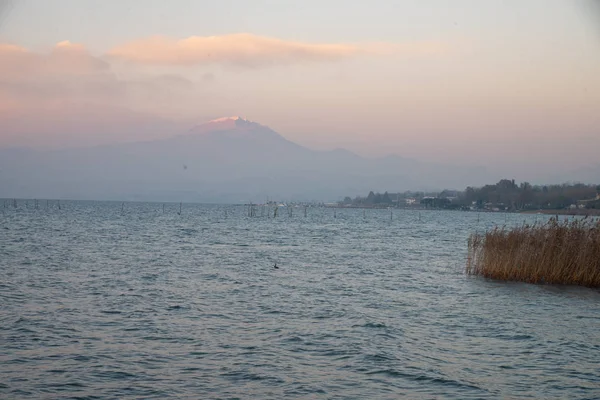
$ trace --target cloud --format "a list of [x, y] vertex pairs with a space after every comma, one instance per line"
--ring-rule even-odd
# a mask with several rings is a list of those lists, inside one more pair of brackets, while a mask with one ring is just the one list
[[448, 44], [437, 42], [412, 42], [398, 43], [376, 42], [348, 44], [314, 43], [291, 41], [245, 33], [217, 36], [192, 36], [185, 39], [175, 39], [163, 36], [155, 36], [130, 42], [116, 47], [106, 53], [109, 58], [150, 65], [187, 66], [207, 64], [223, 64], [248, 67], [256, 67], [274, 65], [285, 65], [312, 62], [331, 62], [358, 56], [389, 56], [402, 55], [419, 56], [443, 53], [449, 49]]
[[74, 145], [86, 145], [103, 143], [111, 141], [149, 138], [160, 133], [171, 132], [161, 122], [160, 111], [173, 112], [181, 99], [187, 100], [193, 95], [195, 83], [177, 74], [147, 75], [133, 72], [126, 78], [121, 77], [112, 70], [109, 63], [90, 54], [83, 45], [63, 41], [44, 53], [34, 52], [18, 46], [0, 43], [0, 146], [37, 144], [50, 146], [57, 141]]
[[153, 108], [164, 109], [175, 100], [186, 98], [194, 89], [195, 83], [177, 74], [145, 75], [134, 72], [125, 78], [117, 76], [108, 62], [90, 54], [83, 45], [64, 41], [57, 44], [49, 51], [45, 53], [34, 52], [16, 45], [0, 43], [0, 109], [5, 111], [34, 113], [42, 109], [54, 108], [62, 104], [66, 107], [71, 107], [75, 104], [85, 104], [89, 106], [118, 106], [132, 108]]
[[74, 51], [84, 52], [86, 51], [85, 47], [81, 44], [73, 43], [67, 40], [60, 42], [55, 45], [55, 50]]
[[89, 54], [83, 45], [75, 44], [65, 41], [58, 44], [47, 53], [32, 52], [17, 46], [0, 43], [0, 98], [9, 99], [13, 107], [19, 104], [24, 108], [32, 108], [64, 101], [108, 102], [123, 94], [123, 87], [111, 69], [108, 63]]
[[8, 44], [0, 44], [0, 78], [2, 80], [18, 81], [24, 79], [46, 79], [52, 77], [101, 74], [109, 72], [110, 68], [108, 63], [96, 57], [91, 56], [85, 49], [83, 45], [75, 44], [65, 41], [57, 44], [49, 53], [45, 54], [31, 52], [24, 48]]
[[370, 45], [309, 43], [285, 40], [244, 33], [203, 37], [195, 36], [179, 40], [161, 36], [155, 36], [130, 42], [116, 47], [110, 50], [107, 55], [113, 58], [145, 64], [160, 65], [193, 65], [217, 63], [253, 67], [269, 65], [281, 65], [308, 62], [320, 62], [335, 61], [355, 56], [360, 54], [392, 52], [394, 47], [381, 43], [374, 45], [372, 49]]
[[0, 43], [0, 54], [9, 53], [23, 53], [28, 51], [26, 49], [19, 46], [5, 43]]

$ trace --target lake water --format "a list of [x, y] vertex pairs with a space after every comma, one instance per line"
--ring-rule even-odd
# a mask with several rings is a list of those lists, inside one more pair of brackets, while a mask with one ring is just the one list
[[179, 204], [158, 204], [91, 202], [61, 202], [61, 210], [43, 200], [35, 210], [31, 200], [28, 208], [3, 208], [0, 217], [0, 398], [87, 398], [102, 399], [125, 398], [396, 399], [400, 397], [470, 399], [495, 398], [600, 399], [600, 292], [593, 289], [497, 282], [464, 276], [468, 234], [500, 224], [514, 225], [546, 216], [424, 211], [414, 211], [390, 210], [337, 210], [320, 208], [294, 209], [292, 217], [281, 207], [277, 218], [247, 216], [245, 206], [184, 205], [179, 216]]

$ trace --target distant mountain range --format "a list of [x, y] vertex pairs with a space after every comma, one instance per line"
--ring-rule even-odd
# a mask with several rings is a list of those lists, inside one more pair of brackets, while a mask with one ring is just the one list
[[231, 202], [264, 201], [266, 197], [288, 200], [336, 200], [345, 195], [363, 195], [369, 191], [434, 190], [448, 188], [457, 188], [494, 182], [501, 177], [492, 176], [483, 168], [426, 163], [397, 156], [378, 158], [365, 158], [343, 149], [328, 151], [315, 151], [290, 141], [266, 126], [238, 117], [216, 119], [195, 127], [187, 132], [166, 139], [92, 147], [42, 151], [21, 148], [0, 150], [0, 197], [95, 199], [216, 202]]

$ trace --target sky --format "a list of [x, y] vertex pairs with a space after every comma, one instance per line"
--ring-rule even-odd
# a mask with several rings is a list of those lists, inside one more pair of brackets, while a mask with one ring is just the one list
[[365, 156], [401, 155], [428, 161], [487, 166], [515, 175], [528, 168], [556, 171], [600, 164], [600, 7], [596, 0], [456, 1], [305, 1], [259, 0], [251, 1], [139, 0], [106, 1], [96, 0], [0, 0], [0, 147], [19, 146], [53, 148], [96, 145], [121, 141], [150, 140], [180, 133], [201, 122], [235, 114], [265, 124], [291, 140], [315, 149], [345, 148]]

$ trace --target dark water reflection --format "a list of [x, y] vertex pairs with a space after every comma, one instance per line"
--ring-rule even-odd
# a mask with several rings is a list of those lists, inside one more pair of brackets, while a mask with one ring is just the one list
[[164, 215], [160, 204], [127, 203], [122, 213], [120, 203], [61, 202], [62, 209], [4, 209], [0, 217], [0, 398], [321, 398], [325, 399], [360, 398], [600, 398], [600, 293], [590, 289], [494, 282], [464, 276], [467, 234], [499, 224], [514, 225], [543, 216], [480, 214], [453, 212], [423, 212], [395, 211], [393, 221], [387, 211], [337, 210], [309, 209], [307, 219], [299, 208], [291, 218], [281, 210], [278, 219], [248, 218], [245, 207], [184, 205], [182, 215], [177, 215], [179, 205], [168, 205]]

